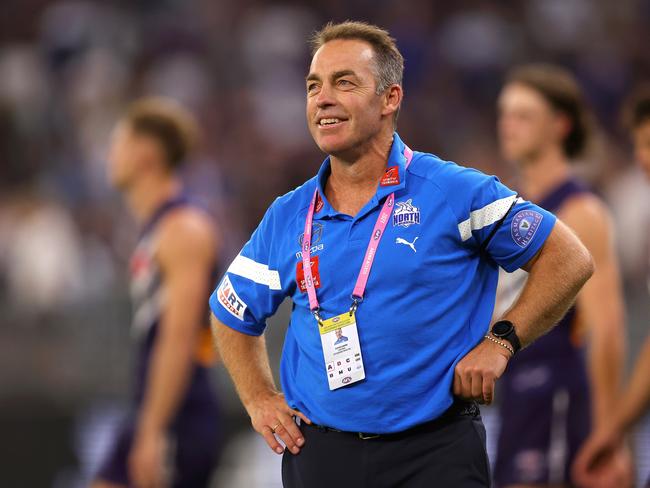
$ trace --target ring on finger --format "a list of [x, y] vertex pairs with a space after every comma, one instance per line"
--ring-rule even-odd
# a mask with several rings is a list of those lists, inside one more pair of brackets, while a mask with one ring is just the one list
[[281, 422], [278, 422], [275, 426], [271, 427], [271, 432], [275, 434], [276, 433], [276, 429], [281, 425]]

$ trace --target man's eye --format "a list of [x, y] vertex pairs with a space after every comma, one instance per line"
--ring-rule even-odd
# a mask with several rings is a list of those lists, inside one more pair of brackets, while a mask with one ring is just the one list
[[338, 81], [338, 85], [340, 86], [349, 87], [347, 86], [352, 86], [352, 84], [349, 80], [343, 79], [339, 80]]

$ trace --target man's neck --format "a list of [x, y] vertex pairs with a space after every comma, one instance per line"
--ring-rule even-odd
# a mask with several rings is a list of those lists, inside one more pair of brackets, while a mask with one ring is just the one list
[[181, 184], [175, 177], [171, 176], [144, 178], [134, 183], [125, 193], [125, 199], [128, 206], [137, 221], [141, 224], [149, 220], [160, 206], [168, 200], [181, 192]]
[[339, 212], [355, 216], [375, 194], [379, 182], [384, 174], [393, 139], [392, 134], [380, 140], [354, 155], [350, 156], [331, 155], [330, 160], [331, 172], [325, 185], [325, 193], [332, 206]]
[[564, 181], [571, 175], [570, 163], [560, 148], [552, 148], [527, 161], [522, 166], [521, 171], [524, 197], [534, 202], [538, 202], [546, 196], [555, 188]]

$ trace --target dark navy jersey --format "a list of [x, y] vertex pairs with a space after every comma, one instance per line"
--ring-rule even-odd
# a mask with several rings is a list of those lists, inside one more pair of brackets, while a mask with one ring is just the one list
[[[165, 302], [165, 286], [164, 277], [156, 259], [157, 241], [157, 232], [160, 223], [168, 213], [181, 207], [192, 207], [202, 211], [206, 211], [184, 194], [169, 200], [160, 206], [142, 229], [140, 239], [132, 256], [130, 269], [131, 275], [130, 290], [133, 309], [132, 330], [137, 343], [135, 398], [136, 404], [140, 405], [145, 391], [150, 360]], [[202, 344], [198, 344], [196, 364], [185, 400], [182, 404], [179, 414], [194, 405], [214, 402], [206, 367], [210, 362], [200, 355]], [[205, 330], [201, 337], [209, 335], [209, 323], [206, 309]], [[211, 273], [215, 278], [217, 270], [215, 266]], [[205, 301], [209, 298], [206, 291]]]
[[[498, 385], [501, 402], [499, 410], [501, 421], [494, 472], [495, 486], [499, 487], [523, 484], [564, 485], [570, 478], [570, 468], [578, 450], [588, 435], [591, 427], [591, 404], [584, 346], [575, 340], [577, 317], [575, 306], [571, 308], [553, 329], [511, 359]], [[558, 212], [570, 198], [590, 191], [585, 185], [574, 179], [569, 179], [557, 187], [540, 202], [539, 206], [549, 211]], [[499, 301], [495, 316], [499, 317], [519, 295], [527, 277], [527, 272], [519, 270], [509, 275], [502, 273], [499, 284]]]
[[[157, 229], [162, 219], [171, 211], [180, 207], [194, 205], [186, 196], [178, 196], [162, 204], [142, 230], [140, 240], [133, 254], [131, 264], [131, 292], [134, 312], [133, 327], [137, 350], [134, 401], [134, 411], [129, 415], [116, 433], [114, 443], [103, 460], [95, 477], [121, 486], [130, 486], [128, 470], [128, 460], [131, 452], [139, 416], [138, 410], [142, 402], [146, 388], [149, 365], [165, 303], [165, 279], [156, 260], [157, 241]], [[204, 360], [198, 355], [186, 392], [169, 426], [168, 433], [171, 447], [170, 487], [178, 488], [207, 486], [218, 457], [220, 442], [221, 422], [218, 402], [212, 390]], [[209, 337], [209, 330], [206, 325], [205, 331]]]

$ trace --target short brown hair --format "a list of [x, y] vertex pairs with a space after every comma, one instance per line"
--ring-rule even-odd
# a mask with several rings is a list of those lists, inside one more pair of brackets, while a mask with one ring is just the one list
[[577, 157], [584, 151], [590, 136], [591, 128], [590, 118], [582, 92], [577, 82], [570, 72], [556, 65], [544, 64], [531, 64], [514, 68], [507, 76], [506, 83], [519, 83], [527, 86], [540, 93], [555, 110], [565, 114], [570, 120], [571, 128], [563, 143], [563, 148], [566, 155], [571, 158]]
[[124, 120], [136, 134], [149, 136], [157, 140], [163, 149], [166, 161], [171, 169], [175, 169], [181, 166], [196, 143], [199, 131], [198, 126], [193, 116], [179, 104], [172, 100], [160, 97], [150, 97], [135, 101], [127, 109]]
[[638, 128], [647, 121], [650, 121], [650, 84], [646, 84], [636, 88], [625, 104], [625, 109], [624, 118], [627, 127], [632, 130]]
[[376, 93], [379, 94], [393, 84], [402, 85], [404, 65], [404, 60], [396, 45], [395, 39], [390, 36], [389, 32], [377, 26], [363, 22], [349, 20], [338, 24], [330, 22], [312, 36], [310, 42], [312, 57], [325, 43], [335, 40], [359, 40], [367, 42], [373, 49], [375, 56], [375, 73], [377, 86]]

